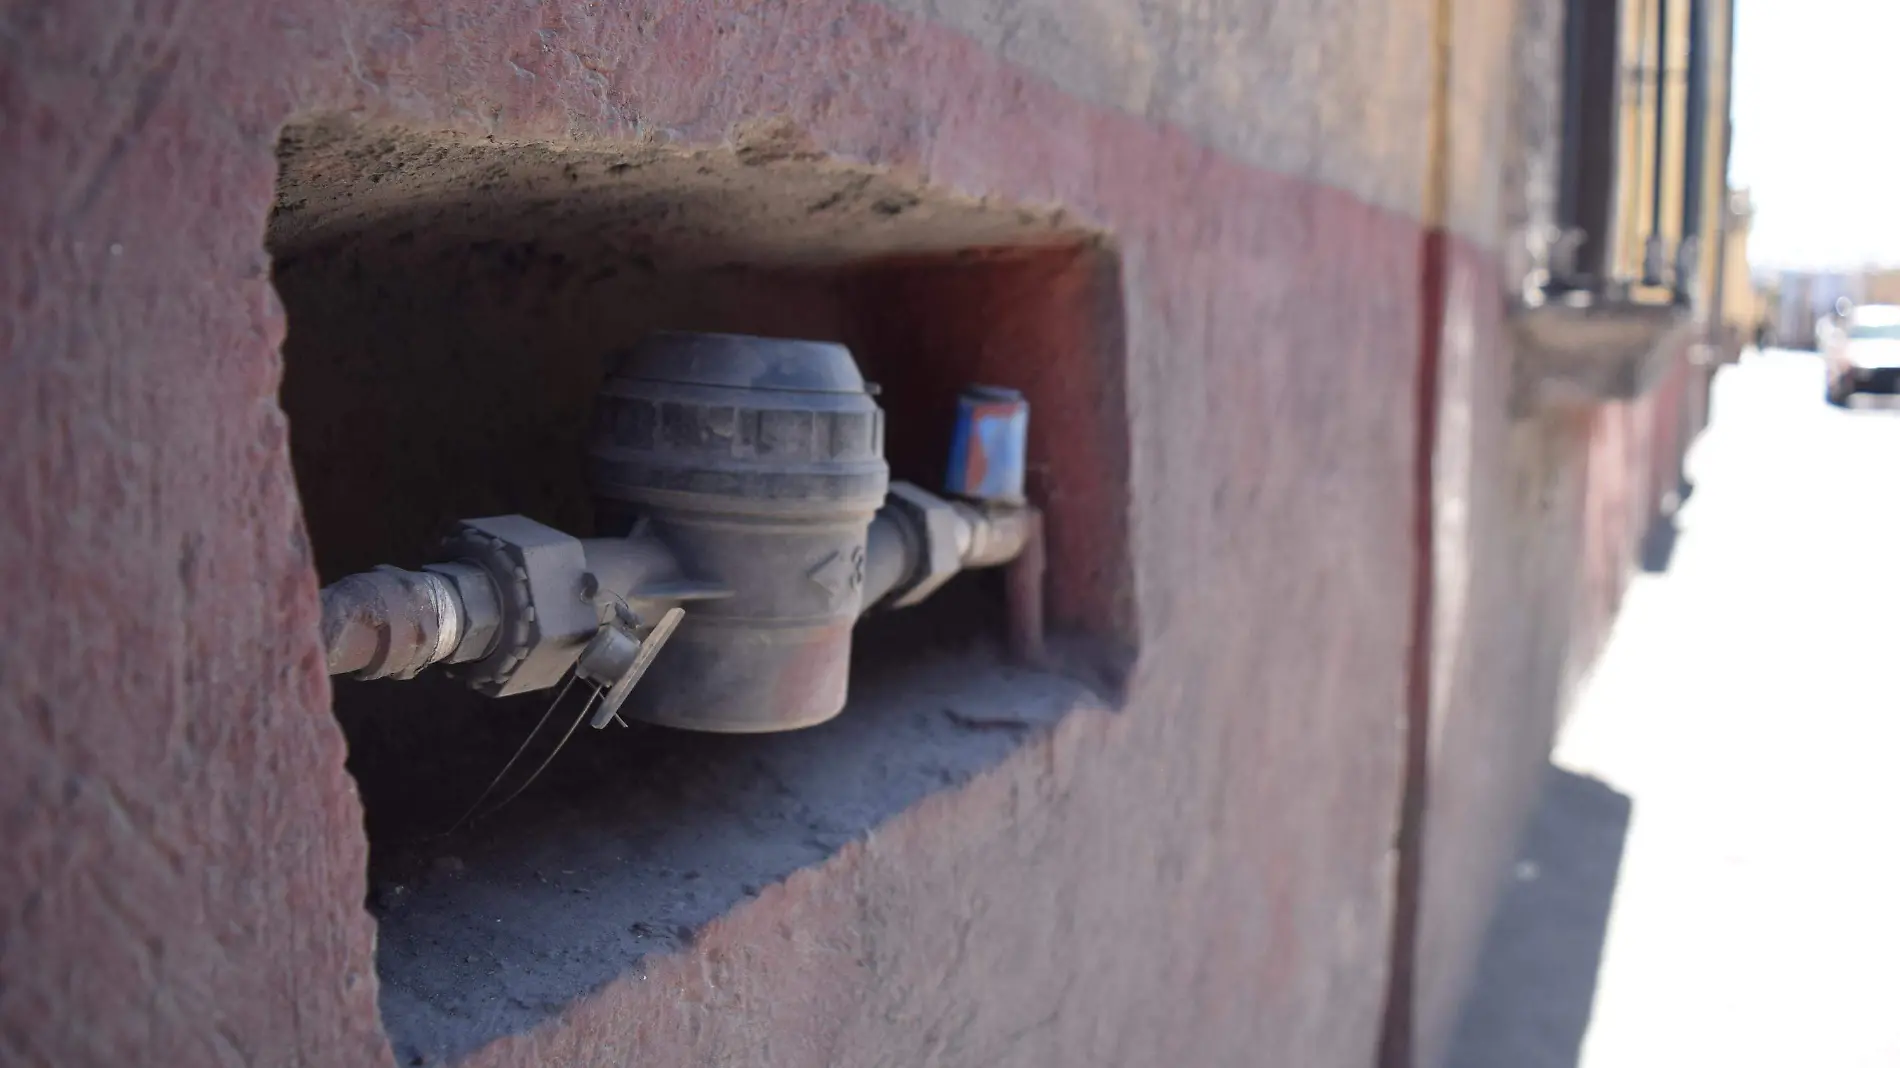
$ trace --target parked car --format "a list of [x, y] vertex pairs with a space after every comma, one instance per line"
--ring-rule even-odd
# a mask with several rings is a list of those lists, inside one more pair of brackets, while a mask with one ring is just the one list
[[1855, 392], [1895, 393], [1900, 390], [1900, 305], [1875, 305], [1852, 306], [1825, 333], [1822, 349], [1826, 370], [1826, 400], [1831, 404], [1844, 407]]

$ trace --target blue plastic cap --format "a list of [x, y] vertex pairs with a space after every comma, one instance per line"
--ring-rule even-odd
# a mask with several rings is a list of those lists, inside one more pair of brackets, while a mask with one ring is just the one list
[[974, 500], [1021, 504], [1024, 495], [1029, 404], [1018, 391], [999, 387], [970, 386], [959, 397], [946, 482], [946, 493]]

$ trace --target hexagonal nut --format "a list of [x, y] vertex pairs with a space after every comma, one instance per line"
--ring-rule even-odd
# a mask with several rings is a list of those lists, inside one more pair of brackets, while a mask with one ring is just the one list
[[594, 607], [582, 595], [582, 580], [586, 572], [584, 548], [577, 538], [520, 515], [465, 519], [444, 546], [451, 554], [484, 568], [494, 580], [502, 617], [494, 649], [464, 670], [469, 686], [494, 697], [548, 688], [560, 680], [599, 625]]
[[440, 576], [449, 582], [460, 602], [461, 612], [459, 641], [445, 659], [448, 664], [458, 664], [486, 657], [498, 644], [503, 618], [502, 597], [494, 577], [489, 570], [475, 563], [459, 560], [425, 565], [423, 570]]
[[887, 506], [900, 514], [922, 550], [917, 565], [903, 583], [894, 590], [888, 602], [893, 607], [910, 606], [925, 599], [961, 570], [962, 544], [967, 535], [966, 522], [951, 502], [929, 493], [910, 483], [893, 480], [888, 491]]

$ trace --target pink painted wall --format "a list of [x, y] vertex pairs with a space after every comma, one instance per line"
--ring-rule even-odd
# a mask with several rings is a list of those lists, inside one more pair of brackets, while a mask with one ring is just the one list
[[[1120, 264], [1126, 483], [1097, 496], [1125, 525], [1110, 607], [1136, 654], [1120, 708], [1077, 710], [970, 780], [952, 782], [541, 1020], [469, 1053], [476, 1064], [1372, 1064], [1386, 998], [1419, 546], [1421, 247], [1429, 233], [1451, 233], [1480, 458], [1537, 450], [1534, 479], [1512, 458], [1471, 472], [1469, 622], [1437, 748], [1449, 768], [1500, 767], [1497, 779], [1437, 775], [1418, 949], [1422, 1051], [1444, 1027], [1482, 916], [1432, 904], [1489, 892], [1565, 685], [1608, 621], [1664, 439], [1680, 447], [1679, 407], [1647, 399], [1576, 425], [1518, 427], [1505, 415], [1498, 184], [1508, 145], [1460, 154], [1450, 217], [1425, 211], [1434, 2], [1360, 0], [1302, 14], [1231, 0], [1196, 8], [1122, 0], [934, 3], [457, 3], [428, 10], [381, 0], [179, 5], [142, 0], [14, 1], [0, 10], [0, 495], [0, 577], [18, 609], [0, 649], [0, 1060], [22, 1064], [391, 1064], [382, 1024], [363, 820], [317, 648], [317, 579], [277, 397], [286, 324], [263, 243], [283, 123], [313, 117], [549, 145], [720, 145], [762, 118], [789, 122], [811, 150], [1003, 204], [1055, 205], [1111, 242]], [[1460, 81], [1454, 107], [1478, 130], [1498, 125], [1505, 95]]]

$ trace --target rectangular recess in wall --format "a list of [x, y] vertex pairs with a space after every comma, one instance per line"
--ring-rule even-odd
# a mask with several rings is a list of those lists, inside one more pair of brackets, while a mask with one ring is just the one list
[[282, 392], [306, 523], [323, 582], [382, 563], [420, 565], [445, 525], [456, 518], [516, 512], [584, 536], [594, 523], [584, 478], [584, 442], [606, 355], [653, 329], [691, 329], [845, 341], [882, 392], [893, 477], [939, 485], [956, 391], [973, 379], [1022, 389], [1032, 403], [1031, 492], [1048, 517], [1049, 613], [1060, 670], [1027, 670], [1004, 661], [999, 575], [968, 573], [918, 608], [869, 617], [858, 627], [849, 706], [834, 722], [789, 734], [715, 737], [656, 728], [583, 733], [511, 808], [443, 837], [540, 716], [549, 694], [489, 701], [444, 678], [335, 684], [335, 705], [366, 811], [384, 1021], [400, 1058], [458, 1056], [535, 1025], [659, 953], [687, 952], [698, 928], [917, 803], [992, 766], [1073, 710], [1114, 706], [1137, 632], [1128, 536], [1128, 437], [1119, 262], [1111, 244], [1054, 212], [954, 195], [788, 146], [782, 130], [719, 148], [522, 144], [324, 120], [291, 125], [281, 139], [279, 193], [267, 240], [288, 322]]

